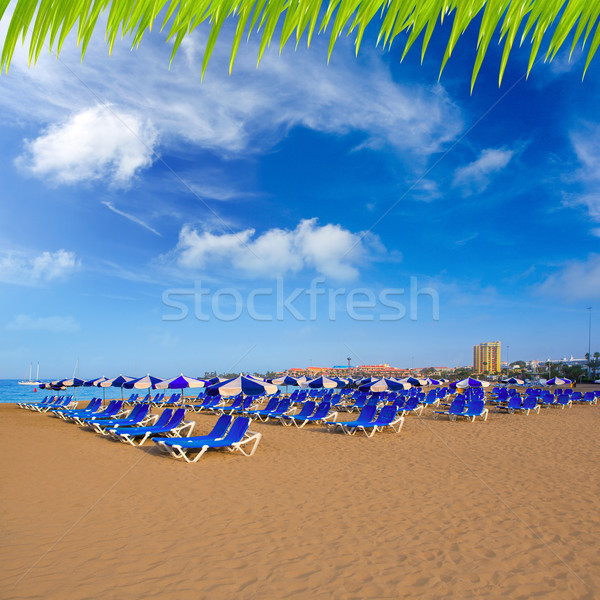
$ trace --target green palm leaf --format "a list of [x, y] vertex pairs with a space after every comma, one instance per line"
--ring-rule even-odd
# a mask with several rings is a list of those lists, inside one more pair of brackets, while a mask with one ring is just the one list
[[[320, 0], [16, 0], [0, 57], [0, 68], [8, 70], [17, 43], [28, 43], [30, 63], [35, 63], [43, 47], [59, 53], [68, 34], [74, 29], [83, 57], [100, 15], [107, 11], [106, 41], [111, 52], [118, 36], [131, 38], [133, 47], [138, 47], [144, 34], [164, 10], [162, 28], [168, 28], [168, 39], [173, 39], [173, 57], [186, 36], [201, 23], [208, 20], [209, 34], [202, 65], [203, 75], [222, 27], [227, 19], [237, 19], [230, 60], [230, 72], [244, 33], [260, 35], [258, 62], [275, 36], [280, 24], [279, 46], [281, 50], [293, 35], [297, 46], [306, 31], [308, 46], [316, 28], [321, 34], [329, 30], [329, 58], [337, 40], [345, 31], [354, 37], [357, 53], [367, 27], [372, 22], [380, 28], [377, 41], [389, 48], [398, 34], [405, 33], [403, 57], [422, 35], [422, 60], [438, 21], [451, 17], [452, 25], [441, 67], [441, 73], [463, 33], [481, 12], [476, 55], [471, 84], [472, 89], [489, 46], [496, 33], [504, 45], [499, 71], [501, 83], [511, 50], [518, 35], [520, 44], [530, 42], [528, 75], [546, 38], [545, 59], [551, 60], [572, 35], [571, 54], [579, 42], [586, 52], [585, 73], [600, 44], [600, 3], [589, 0], [332, 0], [323, 8]], [[0, 0], [0, 19], [6, 12], [11, 0]]]

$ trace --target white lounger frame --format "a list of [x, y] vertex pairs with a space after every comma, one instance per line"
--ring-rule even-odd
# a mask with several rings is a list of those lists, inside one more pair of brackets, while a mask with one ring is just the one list
[[476, 417], [480, 416], [485, 421], [487, 421], [488, 413], [489, 415], [489, 409], [485, 407], [480, 415], [468, 416], [464, 414], [455, 415], [455, 419], [456, 421], [456, 417], [464, 417], [473, 422], [475, 421]]
[[[263, 435], [258, 432], [247, 431], [242, 440], [226, 447], [212, 449], [224, 449], [230, 452], [234, 452], [238, 451], [245, 456], [250, 457], [254, 454]], [[197, 455], [192, 460], [187, 456], [187, 452], [197, 450], [197, 448], [186, 448], [176, 445], [168, 445], [159, 441], [158, 445], [162, 450], [167, 452], [174, 458], [182, 458], [189, 463], [197, 462], [207, 450], [211, 449], [211, 446], [207, 445], [202, 446]], [[244, 447], [248, 443], [253, 443], [249, 453]]]
[[118, 427], [116, 432], [109, 431], [108, 434], [124, 443], [128, 443], [134, 446], [142, 446], [146, 440], [153, 435], [158, 435], [168, 437], [183, 437], [183, 432], [187, 436], [189, 436], [195, 427], [195, 421], [185, 421], [172, 431], [157, 434], [153, 434], [151, 431], [145, 434], [137, 444], [135, 439], [140, 436], [131, 436], [128, 434], [118, 433]]
[[[316, 420], [312, 420], [308, 418], [300, 423], [298, 420], [285, 417], [292, 417], [297, 415], [283, 415], [279, 417], [280, 423], [285, 426], [290, 426], [294, 425], [298, 428], [302, 428], [308, 423], [325, 424], [329, 422], [334, 422], [336, 417], [337, 417], [339, 412], [333, 411], [325, 417], [321, 419]], [[297, 414], [301, 413], [299, 410]]]
[[345, 427], [342, 425], [343, 432], [350, 435], [354, 435], [359, 429], [363, 431], [367, 437], [372, 437], [378, 431], [382, 431], [387, 428], [391, 428], [395, 433], [400, 433], [405, 420], [405, 416], [397, 416], [392, 422], [387, 425], [376, 426], [370, 427], [363, 426], [351, 427]]
[[[135, 425], [135, 427], [139, 427], [150, 426], [157, 422], [159, 418], [159, 414], [148, 414], [143, 420]], [[95, 431], [103, 435], [109, 435], [109, 429], [118, 429], [121, 425], [100, 426], [98, 423], [91, 422], [90, 425], [92, 425]], [[125, 425], [126, 428], [129, 425]]]

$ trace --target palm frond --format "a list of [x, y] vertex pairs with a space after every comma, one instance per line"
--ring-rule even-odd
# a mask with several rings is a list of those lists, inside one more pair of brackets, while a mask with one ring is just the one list
[[[8, 70], [17, 42], [28, 43], [30, 63], [35, 63], [43, 47], [59, 53], [68, 34], [76, 27], [77, 41], [83, 56], [101, 15], [107, 11], [106, 41], [111, 52], [118, 36], [130, 36], [134, 47], [139, 46], [143, 36], [163, 11], [162, 28], [168, 28], [168, 39], [173, 40], [172, 59], [186, 36], [204, 21], [208, 21], [209, 33], [202, 64], [202, 76], [226, 19], [237, 19], [230, 60], [230, 72], [244, 34], [260, 36], [258, 62], [275, 36], [280, 24], [279, 46], [281, 50], [293, 35], [298, 46], [305, 33], [309, 45], [316, 29], [320, 34], [329, 31], [329, 59], [337, 39], [345, 32], [353, 36], [357, 53], [367, 26], [374, 21], [379, 28], [378, 42], [389, 49], [399, 33], [406, 35], [403, 57], [422, 35], [422, 60], [439, 19], [453, 18], [440, 75], [465, 29], [480, 15], [477, 49], [471, 84], [472, 89], [491, 41], [496, 33], [504, 44], [499, 73], [501, 83], [514, 41], [531, 43], [527, 76], [535, 62], [544, 39], [549, 39], [544, 58], [551, 61], [572, 34], [571, 53], [579, 43], [586, 52], [584, 75], [600, 44], [600, 3], [589, 0], [330, 0], [324, 8], [322, 0], [16, 0], [2, 49], [0, 68]], [[11, 0], [0, 0], [0, 19], [6, 13]]]

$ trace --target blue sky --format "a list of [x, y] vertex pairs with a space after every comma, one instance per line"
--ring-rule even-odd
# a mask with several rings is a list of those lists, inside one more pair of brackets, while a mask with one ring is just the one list
[[58, 60], [43, 54], [35, 68], [28, 70], [25, 51], [17, 51], [8, 75], [0, 78], [0, 179], [3, 191], [0, 207], [0, 377], [22, 377], [30, 362], [40, 362], [42, 377], [70, 376], [78, 359], [81, 376], [151, 373], [167, 377], [182, 371], [197, 376], [207, 371], [261, 371], [298, 366], [343, 364], [348, 355], [354, 364], [387, 362], [398, 367], [471, 364], [473, 344], [498, 339], [510, 347], [510, 360], [584, 355], [587, 350], [588, 310], [600, 296], [600, 108], [597, 102], [600, 68], [596, 59], [582, 83], [583, 58], [576, 52], [570, 64], [563, 52], [551, 64], [538, 63], [526, 81], [527, 52], [514, 50], [501, 88], [497, 85], [500, 50], [491, 46], [474, 91], [469, 94], [476, 28], [463, 37], [438, 84], [438, 71], [447, 34], [443, 27], [420, 66], [417, 47], [400, 63], [401, 43], [388, 52], [374, 48], [374, 31], [368, 31], [357, 59], [350, 41], [340, 40], [327, 66], [327, 39], [317, 39], [309, 49], [269, 50], [257, 71], [255, 41], [241, 48], [231, 76], [227, 75], [231, 27], [223, 32], [201, 84], [200, 68], [206, 31], [199, 27], [182, 47], [169, 70], [170, 47], [158, 32], [145, 37], [139, 50], [131, 52], [127, 40], [117, 45], [110, 59], [101, 35], [93, 39], [83, 63], [68, 40]]

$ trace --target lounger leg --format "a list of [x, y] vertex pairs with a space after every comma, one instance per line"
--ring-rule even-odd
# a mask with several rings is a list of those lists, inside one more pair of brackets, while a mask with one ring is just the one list
[[[255, 452], [258, 445], [262, 437], [262, 433], [255, 433], [245, 440], [234, 445], [233, 448], [238, 450], [247, 457], [251, 457]], [[244, 450], [242, 446], [246, 444], [251, 442], [254, 441], [250, 452], [248, 453]]]
[[190, 460], [186, 454], [183, 454], [183, 457], [188, 463], [197, 462], [201, 457], [209, 448], [210, 447], [206, 445], [204, 446], [203, 446], [199, 453], [192, 459]]

